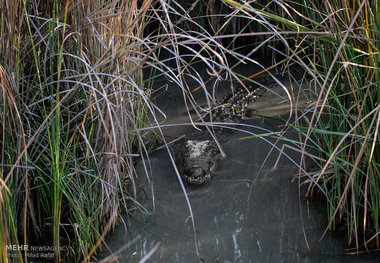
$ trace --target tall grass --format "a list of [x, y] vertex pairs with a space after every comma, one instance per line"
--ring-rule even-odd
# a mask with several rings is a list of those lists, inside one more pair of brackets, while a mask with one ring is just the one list
[[[0, 238], [1, 262], [10, 262], [7, 254], [17, 252], [19, 262], [30, 261], [22, 250], [11, 251], [10, 245], [54, 246], [54, 261], [88, 261], [99, 247], [105, 247], [104, 238], [114, 227], [121, 208], [130, 208], [133, 203], [128, 202], [138, 191], [135, 179], [134, 158], [146, 155], [154, 136], [149, 126], [160, 126], [155, 115], [163, 113], [151, 102], [152, 76], [144, 76], [144, 70], [160, 74], [183, 90], [185, 98], [189, 104], [194, 104], [189, 85], [189, 79], [206, 87], [198, 71], [189, 61], [195, 58], [205, 61], [209, 71], [219, 78], [218, 72], [228, 69], [225, 56], [226, 50], [188, 16], [186, 11], [176, 2], [176, 9], [166, 1], [154, 2], [150, 0], [111, 1], [13, 1], [0, 2], [0, 107], [1, 132], [0, 191]], [[180, 27], [175, 18], [185, 21], [197, 30], [189, 32]], [[212, 102], [214, 98], [204, 89], [205, 94]], [[160, 59], [161, 52], [166, 54], [166, 59]], [[159, 22], [158, 28], [152, 21]]]
[[[238, 1], [209, 2], [205, 14], [197, 1], [188, 5], [172, 1], [133, 0], [71, 1], [13, 1], [0, 1], [0, 119], [1, 123], [0, 200], [0, 256], [2, 262], [8, 262], [9, 245], [52, 245], [56, 247], [54, 258], [56, 262], [67, 260], [90, 260], [98, 247], [106, 247], [104, 237], [113, 229], [122, 208], [128, 209], [132, 204], [127, 202], [138, 191], [134, 167], [134, 158], [146, 156], [154, 136], [150, 127], [161, 127], [156, 116], [163, 113], [151, 100], [154, 77], [146, 72], [164, 77], [181, 88], [187, 106], [197, 108], [192, 93], [194, 83], [201, 88], [210, 105], [216, 100], [207, 90], [199, 68], [193, 64], [194, 60], [201, 60], [216, 83], [222, 79], [222, 71], [240, 81], [227, 64], [226, 53], [241, 59], [257, 63], [248, 57], [260, 50], [280, 55], [282, 61], [273, 64], [298, 63], [322, 90], [311, 115], [301, 115], [308, 127], [298, 126], [303, 147], [311, 147], [319, 151], [322, 169], [308, 175], [309, 191], [319, 189], [326, 194], [330, 229], [334, 228], [338, 222], [346, 222], [348, 244], [357, 250], [374, 246], [379, 247], [379, 122], [379, 90], [380, 84], [379, 57], [379, 6], [377, 1], [328, 0], [321, 3], [307, 0], [301, 3], [290, 1]], [[238, 37], [253, 37], [257, 40], [245, 56], [231, 49]], [[23, 250], [16, 250], [20, 262], [28, 261]], [[225, 12], [232, 12], [229, 16], [219, 15]], [[58, 250], [63, 246], [70, 250]], [[199, 19], [191, 16], [200, 14]], [[233, 39], [223, 42], [223, 38]]]
[[380, 199], [379, 170], [379, 135], [380, 115], [379, 111], [380, 85], [379, 49], [380, 45], [380, 17], [378, 1], [329, 0], [320, 2], [312, 1], [295, 2], [291, 1], [274, 2], [263, 8], [257, 3], [244, 2], [240, 3], [230, 0], [223, 0], [254, 20], [258, 20], [276, 35], [278, 40], [285, 44], [285, 51], [281, 52], [272, 45], [272, 50], [287, 56], [289, 62], [298, 64], [304, 68], [305, 74], [311, 76], [321, 91], [314, 105], [313, 115], [301, 115], [309, 126], [303, 126], [298, 123], [298, 129], [302, 137], [301, 142], [304, 148], [311, 147], [317, 150], [322, 158], [321, 169], [308, 175], [306, 182], [310, 182], [308, 196], [316, 189], [323, 189], [327, 196], [328, 229], [335, 229], [338, 223], [345, 226], [348, 246], [355, 248], [356, 252], [380, 246], [379, 237], [380, 230], [379, 219]]
[[323, 90], [319, 99], [316, 110], [310, 120], [307, 135], [313, 134], [318, 137], [318, 141], [321, 146], [321, 152], [328, 157], [323, 168], [315, 178], [329, 193], [332, 204], [328, 209], [329, 225], [332, 229], [336, 223], [342, 220], [347, 222], [346, 226], [348, 245], [353, 244], [358, 252], [361, 245], [366, 248], [371, 240], [376, 247], [380, 246], [378, 235], [380, 230], [379, 213], [380, 188], [379, 181], [380, 170], [379, 165], [379, 101], [380, 74], [379, 59], [380, 37], [378, 28], [380, 24], [379, 7], [377, 1], [327, 1], [324, 6], [315, 6], [320, 12], [313, 18], [332, 32], [339, 45], [333, 45], [319, 40], [315, 41], [316, 48], [320, 51], [320, 59], [314, 60], [312, 66], [319, 69], [318, 73], [323, 84]]

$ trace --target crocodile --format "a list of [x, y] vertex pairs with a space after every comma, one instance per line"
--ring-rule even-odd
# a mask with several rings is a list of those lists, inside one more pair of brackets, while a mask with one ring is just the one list
[[[175, 161], [181, 177], [187, 183], [194, 185], [202, 185], [210, 182], [217, 168], [218, 162], [221, 156], [220, 151], [215, 142], [211, 140], [186, 140], [180, 147], [176, 155]], [[234, 93], [227, 95], [221, 100], [219, 104], [208, 109], [206, 114], [203, 120], [215, 122], [238, 123], [242, 122], [251, 109], [246, 108], [267, 90], [261, 87], [256, 89], [248, 88], [239, 88]], [[219, 132], [225, 129], [219, 128]]]
[[[256, 113], [268, 115], [263, 112], [259, 112], [260, 108], [264, 108], [266, 112], [283, 113], [286, 109], [290, 108], [286, 92], [276, 84], [271, 84], [270, 88], [274, 93], [268, 94], [269, 88], [256, 87], [255, 89], [240, 88], [232, 94], [225, 96], [218, 105], [214, 106], [209, 109], [204, 117], [205, 121], [233, 123], [240, 123], [247, 119], [252, 118]], [[220, 156], [219, 150], [214, 141], [206, 140], [187, 140], [180, 148], [176, 157], [176, 163], [179, 170], [180, 174], [184, 181], [190, 184], [200, 185], [210, 182], [213, 175], [217, 168], [217, 161]], [[307, 106], [310, 100], [304, 101], [303, 99], [301, 104], [299, 100], [299, 106]], [[264, 102], [259, 102], [259, 98], [266, 96], [268, 100]], [[218, 128], [219, 133], [225, 129]]]
[[[215, 142], [211, 140], [186, 140], [180, 147], [176, 155], [175, 161], [181, 177], [186, 183], [194, 185], [202, 185], [210, 182], [217, 168], [218, 162], [221, 156], [220, 151]], [[245, 109], [249, 105], [266, 91], [260, 87], [254, 90], [249, 90], [241, 88], [234, 93], [227, 95], [221, 100], [220, 104], [211, 108], [205, 116], [205, 121], [222, 122], [234, 122], [232, 123], [242, 122], [249, 109]]]
[[182, 145], [176, 155], [176, 164], [178, 168], [180, 174], [183, 180], [189, 184], [198, 185], [204, 184], [210, 182], [213, 175], [217, 168], [218, 160], [220, 156], [220, 152], [215, 142], [210, 140], [186, 140]]

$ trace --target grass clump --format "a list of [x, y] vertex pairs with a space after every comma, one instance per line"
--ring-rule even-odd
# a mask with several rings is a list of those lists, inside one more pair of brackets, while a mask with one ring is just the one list
[[[113, 229], [121, 208], [129, 208], [131, 204], [126, 204], [138, 191], [134, 167], [134, 158], [146, 155], [154, 136], [148, 126], [160, 126], [155, 116], [161, 112], [151, 101], [152, 78], [144, 77], [144, 71], [162, 75], [182, 88], [186, 99], [192, 101], [188, 85], [189, 76], [199, 84], [204, 82], [186, 57], [196, 57], [207, 62], [210, 72], [216, 72], [215, 68], [226, 70], [224, 52], [214, 40], [186, 15], [186, 9], [174, 8], [167, 2], [139, 1], [62, 1], [1, 1], [0, 6], [0, 119], [1, 123], [0, 196], [0, 238], [1, 262], [8, 262], [11, 245], [54, 246], [54, 258], [55, 262], [89, 260], [97, 248], [103, 246], [105, 235]], [[195, 33], [182, 30], [171, 18], [178, 17], [199, 30]], [[17, 250], [19, 262], [28, 261], [25, 251]], [[170, 54], [169, 59], [159, 60], [160, 52]], [[204, 47], [204, 52], [200, 53], [191, 47]], [[151, 21], [159, 22], [159, 27]]]
[[[359, 247], [366, 248], [370, 243], [378, 248], [380, 245], [378, 237], [379, 229], [380, 188], [379, 181], [380, 170], [379, 163], [380, 159], [379, 150], [379, 104], [380, 70], [379, 59], [380, 37], [378, 29], [380, 25], [379, 6], [377, 2], [355, 1], [327, 1], [324, 6], [316, 6], [320, 12], [315, 14], [315, 19], [333, 34], [337, 44], [333, 45], [319, 40], [314, 41], [316, 49], [321, 57], [313, 62], [313, 67], [318, 68], [318, 78], [321, 82], [323, 90], [319, 98], [315, 112], [309, 122], [310, 127], [306, 135], [315, 135], [321, 148], [321, 153], [327, 158], [323, 168], [315, 177], [316, 181], [322, 185], [329, 194], [331, 204], [328, 209], [329, 225], [333, 229], [335, 224], [341, 220], [347, 222], [346, 227], [348, 244], [353, 245], [359, 252]], [[330, 134], [324, 131], [333, 131]]]
[[[136, 1], [120, 3], [109, 1], [84, 6], [73, 1], [55, 1], [35, 3], [20, 1], [10, 5], [2, 3], [1, 61], [2, 79], [1, 120], [2, 124], [1, 193], [2, 254], [6, 263], [7, 245], [22, 244], [54, 245], [55, 261], [61, 261], [68, 256], [72, 258], [88, 257], [95, 246], [114, 225], [120, 202], [124, 202], [125, 184], [133, 185], [133, 167], [129, 156], [139, 145], [139, 139], [132, 131], [144, 124], [145, 104], [149, 94], [142, 90], [142, 71], [136, 69], [135, 62], [124, 59], [132, 56], [137, 61], [142, 59], [137, 55], [141, 46], [132, 38], [140, 33], [144, 21], [142, 8], [138, 10]], [[70, 245], [70, 250], [66, 249], [64, 256], [59, 248]], [[131, 8], [137, 9], [134, 13], [126, 12]], [[69, 241], [72, 237], [75, 241], [72, 245]]]

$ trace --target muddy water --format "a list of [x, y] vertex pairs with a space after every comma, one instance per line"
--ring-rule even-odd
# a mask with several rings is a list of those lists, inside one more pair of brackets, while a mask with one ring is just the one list
[[[210, 184], [198, 187], [185, 185], [191, 206], [194, 222], [193, 226], [188, 205], [182, 189], [172, 165], [167, 148], [153, 152], [150, 156], [150, 184], [145, 184], [147, 195], [140, 195], [139, 201], [147, 210], [147, 214], [131, 211], [136, 218], [125, 216], [124, 222], [119, 225], [107, 244], [121, 262], [138, 262], [154, 251], [147, 262], [306, 262], [378, 262], [379, 258], [349, 256], [345, 255], [343, 240], [337, 239], [329, 233], [318, 243], [326, 223], [322, 208], [318, 210], [314, 204], [308, 206], [306, 201], [299, 198], [297, 181], [293, 176], [298, 170], [293, 161], [298, 162], [299, 155], [286, 149], [287, 157], [282, 156], [276, 164], [280, 152], [271, 146], [276, 140], [273, 136], [245, 138], [249, 135], [280, 131], [284, 122], [257, 117], [244, 122], [252, 127], [243, 127], [247, 132], [233, 131], [224, 131], [217, 136], [227, 157], [221, 161], [218, 171]], [[168, 114], [168, 123], [182, 123], [187, 118], [185, 109], [179, 97], [168, 94], [164, 100], [159, 102]], [[189, 125], [177, 126], [163, 129], [167, 140], [186, 134], [187, 138], [207, 138], [204, 132], [197, 131]], [[140, 164], [137, 169], [143, 182], [145, 177], [144, 166]], [[282, 136], [295, 139], [296, 133], [289, 131]], [[173, 153], [178, 149], [178, 144], [171, 144], [168, 149]], [[282, 143], [278, 142], [277, 147], [282, 148]], [[103, 253], [100, 257], [105, 257], [108, 253]], [[276, 101], [268, 97], [267, 101]]]

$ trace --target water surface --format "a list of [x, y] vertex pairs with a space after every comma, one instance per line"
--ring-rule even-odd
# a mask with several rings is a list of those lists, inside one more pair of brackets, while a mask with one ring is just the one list
[[[244, 127], [248, 133], [236, 131], [225, 131], [216, 134], [227, 157], [221, 161], [218, 171], [210, 184], [202, 186], [185, 186], [191, 205], [195, 227], [193, 226], [188, 205], [167, 150], [163, 149], [153, 152], [150, 156], [150, 184], [144, 183], [147, 195], [141, 194], [138, 201], [147, 209], [148, 214], [131, 212], [136, 218], [124, 216], [125, 224], [119, 224], [113, 236], [106, 242], [113, 252], [130, 243], [121, 253], [117, 253], [120, 262], [138, 262], [151, 251], [155, 251], [147, 262], [312, 262], [378, 262], [379, 258], [367, 256], [359, 257], [346, 256], [343, 239], [335, 238], [330, 232], [318, 243], [327, 223], [323, 211], [313, 203], [308, 206], [306, 201], [299, 197], [298, 181], [294, 176], [298, 170], [294, 162], [299, 161], [299, 155], [289, 150], [284, 151], [289, 157], [282, 156], [278, 161], [279, 151], [271, 146], [278, 140], [273, 136], [246, 138], [249, 134], [260, 134], [279, 131], [283, 128], [283, 122], [259, 117], [246, 121], [252, 128]], [[187, 118], [186, 111], [179, 96], [166, 96], [158, 98], [158, 102], [166, 111], [168, 115], [167, 123], [184, 123]], [[208, 138], [207, 133], [195, 130], [191, 125], [170, 127], [163, 130], [168, 141], [184, 134], [188, 139], [201, 138]], [[141, 164], [136, 168], [142, 183], [144, 181], [145, 172]], [[297, 133], [289, 131], [281, 136], [296, 139]], [[169, 145], [169, 150], [174, 154], [180, 143]], [[282, 142], [277, 142], [276, 146], [282, 148]]]

